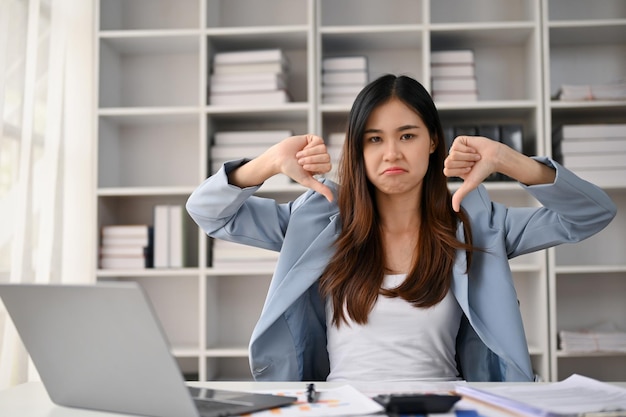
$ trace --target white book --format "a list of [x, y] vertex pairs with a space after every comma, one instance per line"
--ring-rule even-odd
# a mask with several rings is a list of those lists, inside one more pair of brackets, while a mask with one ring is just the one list
[[138, 245], [105, 245], [100, 247], [100, 256], [119, 257], [141, 257], [145, 256], [145, 247]]
[[431, 66], [431, 77], [475, 77], [475, 68], [473, 64], [436, 64]]
[[344, 104], [351, 105], [356, 97], [356, 95], [352, 94], [335, 94], [329, 95], [322, 96], [322, 102], [328, 104]]
[[477, 85], [475, 77], [433, 77], [432, 82], [432, 89], [435, 94], [441, 92], [473, 92], [477, 91]]
[[565, 140], [561, 142], [561, 149], [563, 154], [590, 154], [597, 153], [626, 152], [626, 137], [622, 138], [600, 139], [590, 139], [586, 140], [582, 139], [578, 140]]
[[289, 130], [268, 130], [266, 131], [219, 131], [214, 133], [213, 140], [213, 144], [217, 146], [226, 145], [267, 145], [268, 147], [288, 137], [293, 136], [293, 132]]
[[240, 106], [263, 105], [268, 106], [287, 103], [291, 100], [288, 94], [285, 90], [276, 90], [278, 91], [262, 92], [238, 93], [228, 93], [210, 94], [210, 101], [211, 105], [233, 105]]
[[324, 72], [322, 75], [322, 81], [323, 85], [332, 85], [339, 84], [343, 85], [345, 84], [358, 86], [362, 88], [367, 84], [368, 80], [368, 76], [367, 72], [363, 71], [338, 71], [334, 72]]
[[626, 153], [595, 153], [593, 154], [568, 154], [564, 155], [564, 166], [570, 169], [576, 169], [581, 168], [585, 169], [606, 168], [626, 168]]
[[477, 92], [433, 92], [433, 98], [435, 102], [466, 102], [477, 101], [478, 97]]
[[146, 261], [144, 257], [111, 257], [107, 256], [100, 259], [100, 267], [103, 269], [142, 269], [146, 268]]
[[170, 238], [169, 233], [169, 205], [161, 204], [154, 206], [154, 245], [153, 262], [154, 268], [165, 268], [169, 267], [169, 242]]
[[217, 64], [213, 65], [213, 76], [217, 75], [236, 74], [245, 74], [268, 73], [268, 72], [275, 73], [285, 73], [288, 67], [287, 62], [266, 62], [246, 64], [245, 63], [237, 64]]
[[182, 268], [184, 263], [184, 216], [183, 207], [180, 205], [169, 205], [169, 240], [168, 244], [169, 264], [169, 268]]
[[474, 52], [471, 50], [451, 50], [449, 51], [437, 51], [431, 52], [431, 64], [474, 64]]
[[285, 58], [283, 51], [280, 49], [263, 49], [259, 50], [231, 51], [214, 53], [213, 62], [217, 64], [228, 64], [253, 63], [279, 61], [283, 61]]
[[212, 75], [210, 79], [210, 85], [226, 83], [245, 83], [268, 82], [272, 82], [277, 80], [281, 80], [284, 82], [286, 78], [286, 74], [273, 72], [258, 72], [260, 73], [218, 74]]
[[220, 160], [229, 160], [243, 158], [253, 158], [261, 154], [267, 150], [268, 146], [234, 146], [218, 145], [211, 147], [210, 151], [211, 159]]
[[326, 145], [329, 146], [343, 146], [343, 144], [345, 140], [346, 133], [344, 132], [332, 132], [327, 135], [326, 141]]
[[622, 138], [626, 137], [626, 124], [580, 124], [576, 125], [563, 125], [561, 132], [563, 139], [573, 139], [580, 138], [584, 139], [595, 138], [611, 138], [613, 137]]
[[139, 237], [129, 236], [131, 237], [121, 236], [103, 236], [101, 240], [101, 246], [127, 246], [148, 247], [150, 244], [150, 240], [149, 236]]
[[368, 67], [367, 56], [343, 56], [341, 57], [331, 57], [323, 58], [322, 63], [322, 71], [350, 71], [361, 70], [365, 71]]
[[277, 79], [270, 81], [264, 81], [240, 83], [211, 83], [210, 89], [211, 93], [220, 93], [243, 92], [272, 91], [286, 88], [284, 81]]
[[363, 87], [359, 85], [342, 85], [336, 84], [338, 85], [322, 85], [321, 89], [323, 96], [340, 95], [351, 95], [354, 99], [359, 93]]
[[120, 237], [124, 236], [131, 237], [147, 237], [149, 234], [149, 225], [143, 224], [137, 224], [133, 225], [108, 225], [102, 226], [101, 232], [103, 237], [111, 237], [115, 236]]

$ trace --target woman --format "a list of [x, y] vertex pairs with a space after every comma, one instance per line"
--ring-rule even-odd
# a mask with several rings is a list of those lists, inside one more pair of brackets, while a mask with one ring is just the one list
[[[447, 157], [440, 119], [431, 97], [421, 84], [409, 77], [386, 75], [365, 86], [351, 109], [339, 173], [339, 186], [328, 180], [317, 181], [313, 175], [330, 171], [330, 159], [322, 139], [313, 135], [297, 136], [285, 139], [251, 161], [230, 161], [191, 194], [186, 210], [209, 236], [281, 252], [262, 312], [250, 341], [251, 370], [256, 380], [334, 380], [465, 379], [469, 381], [530, 381], [533, 376], [508, 258], [567, 242], [576, 242], [602, 230], [615, 215], [616, 208], [606, 194], [548, 158], [530, 158], [488, 138], [457, 137]], [[495, 171], [517, 180], [543, 207], [509, 208], [491, 201], [481, 182]], [[311, 189], [293, 202], [282, 204], [252, 195], [265, 180], [280, 172]], [[452, 197], [448, 191], [445, 176], [457, 176], [465, 180]]]

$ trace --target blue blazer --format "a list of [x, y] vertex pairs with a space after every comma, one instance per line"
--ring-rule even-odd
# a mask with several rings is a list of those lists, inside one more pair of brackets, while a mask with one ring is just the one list
[[[227, 183], [227, 173], [244, 162], [240, 160], [226, 163], [217, 173], [203, 182], [188, 199], [186, 207], [190, 215], [207, 234], [212, 237], [280, 252], [263, 308], [250, 340], [250, 366], [255, 380], [325, 380], [329, 372], [329, 362], [326, 346], [326, 323], [324, 303], [319, 294], [317, 282], [333, 253], [332, 245], [339, 233], [341, 225], [337, 205], [329, 202], [320, 194], [309, 190], [292, 202], [280, 204], [271, 199], [254, 196], [259, 187], [240, 188]], [[491, 201], [484, 187], [480, 186], [463, 200], [462, 205], [470, 219], [474, 245], [485, 250], [474, 252], [470, 270], [466, 273], [465, 251], [458, 250], [453, 273], [451, 289], [464, 313], [457, 340], [457, 361], [462, 377], [469, 381], [532, 381], [534, 377], [516, 294], [508, 259], [566, 242], [577, 242], [603, 229], [616, 214], [616, 207], [608, 196], [599, 188], [583, 180], [550, 159], [536, 158], [541, 162], [557, 169], [557, 177], [552, 185], [522, 186], [541, 203], [542, 207], [510, 208]], [[464, 241], [463, 229], [459, 224], [457, 236]], [[336, 183], [324, 181], [336, 193]]]

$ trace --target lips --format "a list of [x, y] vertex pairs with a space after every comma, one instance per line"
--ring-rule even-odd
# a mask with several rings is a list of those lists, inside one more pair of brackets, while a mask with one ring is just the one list
[[405, 173], [406, 171], [405, 169], [398, 167], [392, 167], [385, 169], [383, 172], [383, 174], [389, 174], [389, 175]]

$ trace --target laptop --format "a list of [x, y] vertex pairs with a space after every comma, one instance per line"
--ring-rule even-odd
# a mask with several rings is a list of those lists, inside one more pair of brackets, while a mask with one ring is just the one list
[[0, 296], [29, 354], [52, 401], [57, 405], [155, 417], [212, 417], [236, 415], [284, 406], [295, 402], [298, 398], [278, 395], [187, 387], [176, 361], [172, 355], [164, 333], [144, 292], [137, 282], [111, 282], [90, 285], [0, 284]]

